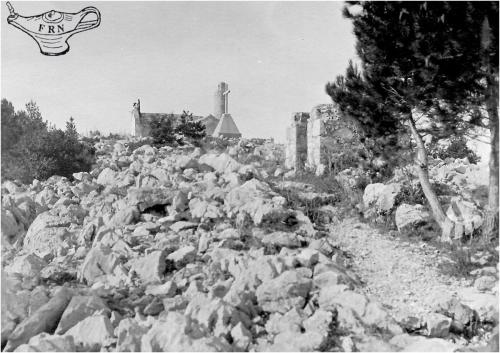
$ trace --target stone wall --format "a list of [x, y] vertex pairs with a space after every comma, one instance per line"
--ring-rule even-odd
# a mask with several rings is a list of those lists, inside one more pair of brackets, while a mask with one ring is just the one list
[[285, 164], [287, 168], [298, 170], [310, 169], [315, 171], [319, 174], [331, 165], [335, 158], [336, 158], [345, 151], [352, 151], [360, 146], [359, 135], [359, 130], [355, 122], [348, 117], [344, 116], [336, 104], [323, 104], [314, 107], [310, 114], [306, 113], [293, 113], [291, 124], [287, 129], [286, 157]]
[[306, 164], [308, 151], [307, 150], [308, 146], [307, 139], [307, 122], [310, 114], [302, 112], [293, 114], [291, 124], [287, 129], [286, 157], [285, 162], [285, 167], [297, 170], [303, 170]]
[[354, 121], [344, 115], [336, 104], [322, 104], [313, 108], [308, 121], [307, 132], [307, 161], [306, 166], [313, 170], [318, 170], [318, 168], [324, 168], [331, 164], [333, 158], [339, 153], [353, 149], [360, 145], [359, 138], [359, 130]]

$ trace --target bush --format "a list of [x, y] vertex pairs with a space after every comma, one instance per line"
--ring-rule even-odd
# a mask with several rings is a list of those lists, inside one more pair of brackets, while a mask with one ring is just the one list
[[3, 179], [16, 179], [26, 183], [31, 183], [33, 179], [44, 180], [54, 175], [69, 177], [75, 172], [90, 171], [95, 159], [95, 151], [91, 145], [79, 141], [74, 120], [70, 118], [65, 131], [49, 126], [47, 122], [43, 120], [36, 104], [32, 101], [26, 105], [26, 111], [15, 112], [12, 104], [5, 99], [2, 99], [1, 107], [2, 129], [2, 163], [1, 167]]
[[439, 158], [443, 160], [447, 158], [459, 159], [468, 158], [470, 163], [476, 164], [480, 161], [480, 157], [471, 149], [467, 145], [467, 141], [465, 137], [461, 136], [451, 138], [447, 146], [442, 146], [435, 144], [429, 149], [429, 154], [434, 158]]
[[200, 122], [194, 121], [192, 114], [184, 110], [178, 121], [175, 115], [171, 114], [165, 119], [155, 119], [150, 122], [151, 132], [151, 136], [153, 139], [153, 144], [158, 147], [166, 145], [174, 145], [178, 144], [183, 145], [186, 140], [196, 145], [200, 145], [200, 141], [205, 137], [205, 126]]

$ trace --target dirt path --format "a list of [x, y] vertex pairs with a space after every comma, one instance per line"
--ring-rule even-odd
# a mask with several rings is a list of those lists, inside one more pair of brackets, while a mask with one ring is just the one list
[[470, 286], [470, 281], [457, 279], [443, 274], [438, 270], [439, 261], [450, 261], [433, 247], [421, 242], [410, 243], [382, 234], [376, 229], [353, 218], [343, 220], [340, 224], [331, 227], [331, 239], [343, 250], [353, 256], [349, 260], [353, 270], [365, 284], [363, 288], [366, 295], [380, 302], [397, 318], [412, 316], [419, 317], [423, 314], [431, 311], [433, 299], [447, 293], [452, 295], [456, 294], [458, 289]]

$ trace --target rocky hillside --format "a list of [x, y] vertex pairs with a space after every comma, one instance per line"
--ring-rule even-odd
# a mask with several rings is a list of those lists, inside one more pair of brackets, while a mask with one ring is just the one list
[[[226, 153], [203, 152], [192, 147], [179, 148], [142, 146], [132, 151], [128, 141], [104, 141], [96, 144], [99, 156], [96, 168], [90, 173], [75, 173], [73, 181], [56, 176], [24, 186], [9, 181], [2, 184], [2, 344], [4, 351], [421, 351], [447, 351], [495, 348], [492, 329], [498, 322], [498, 268], [486, 266], [477, 273], [482, 283], [461, 283], [455, 287], [471, 291], [472, 301], [466, 302], [463, 296], [442, 295], [427, 306], [417, 302], [424, 310], [396, 310], [406, 294], [404, 289], [396, 289], [398, 301], [391, 300], [391, 282], [381, 278], [400, 278], [403, 271], [426, 271], [427, 262], [415, 267], [399, 265], [402, 256], [412, 263], [412, 251], [399, 249], [388, 239], [382, 239], [367, 225], [355, 220], [348, 224], [335, 217], [336, 209], [327, 203], [339, 196], [315, 192], [311, 186], [288, 182], [277, 185], [266, 169], [266, 163], [273, 160], [273, 148], [254, 148], [250, 164], [242, 164], [237, 146]], [[295, 209], [287, 196], [295, 186], [297, 198], [323, 200], [322, 214], [313, 221], [301, 210]], [[398, 192], [383, 185], [368, 186], [364, 197], [368, 208], [386, 207], [387, 196]], [[392, 272], [383, 273], [388, 267], [376, 260], [385, 256], [389, 259]], [[387, 247], [370, 245], [370, 240], [389, 242]], [[368, 259], [380, 272], [370, 273]], [[422, 216], [412, 208], [407, 214]]]

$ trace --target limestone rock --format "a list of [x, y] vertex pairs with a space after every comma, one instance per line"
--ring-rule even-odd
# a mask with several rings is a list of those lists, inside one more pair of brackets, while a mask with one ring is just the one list
[[50, 335], [46, 333], [40, 333], [30, 339], [28, 343], [18, 346], [13, 352], [72, 352], [76, 351], [74, 340], [72, 336], [64, 335], [65, 336], [55, 335]]
[[373, 184], [370, 184], [366, 186], [363, 196], [363, 203], [366, 208], [374, 207], [377, 212], [389, 212], [394, 208], [395, 204], [396, 198], [399, 194], [401, 190], [401, 184], [395, 183], [385, 185], [381, 183], [377, 183]]
[[41, 307], [32, 315], [17, 326], [10, 336], [4, 351], [11, 351], [20, 345], [28, 342], [31, 337], [43, 332], [53, 332], [57, 326], [60, 319], [66, 307], [70, 301], [72, 296], [72, 292], [64, 287], [61, 287], [56, 293], [46, 304]]
[[15, 258], [15, 259], [9, 266], [5, 267], [5, 273], [15, 274], [14, 273], [20, 274], [25, 277], [33, 277], [39, 274], [40, 272], [47, 264], [43, 259], [34, 254], [27, 254]]
[[166, 255], [164, 251], [154, 251], [149, 254], [134, 260], [131, 267], [130, 271], [136, 273], [141, 280], [142, 284], [155, 283], [162, 282], [166, 268]]
[[478, 291], [482, 292], [491, 291], [495, 286], [498, 287], [498, 281], [495, 277], [491, 276], [482, 276], [478, 278], [474, 281], [474, 286]]
[[476, 229], [482, 226], [483, 220], [482, 215], [477, 206], [471, 202], [467, 201], [460, 197], [453, 197], [450, 202], [450, 205], [446, 212], [447, 217], [454, 222], [458, 223], [463, 224], [464, 230], [464, 234], [469, 235]]
[[170, 254], [167, 257], [168, 260], [173, 261], [176, 268], [181, 268], [183, 267], [194, 260], [196, 255], [196, 249], [192, 246], [185, 246]]
[[332, 292], [335, 287], [329, 287], [321, 289], [318, 301], [320, 308], [330, 311], [336, 309], [339, 305], [348, 308], [352, 309], [360, 318], [365, 314], [365, 309], [368, 301], [364, 295], [348, 290], [342, 291], [335, 295], [332, 295]]
[[422, 205], [416, 205], [402, 204], [397, 207], [395, 215], [396, 226], [400, 232], [405, 229], [417, 227], [425, 223], [429, 220], [430, 215], [429, 214]]
[[120, 352], [139, 352], [141, 347], [141, 340], [142, 336], [148, 332], [149, 328], [148, 326], [139, 324], [139, 321], [129, 318], [121, 320], [116, 330], [117, 334], [117, 345], [116, 350]]
[[256, 294], [259, 305], [266, 311], [271, 312], [277, 312], [284, 313], [295, 307], [302, 307], [305, 302], [305, 298], [311, 289], [312, 283], [311, 279], [303, 277], [297, 271], [285, 271], [279, 276], [271, 280], [263, 282], [257, 289]]
[[75, 325], [87, 317], [97, 312], [110, 312], [107, 306], [102, 299], [96, 296], [74, 296], [69, 303], [65, 310], [55, 331], [56, 334], [63, 334]]
[[108, 317], [104, 315], [96, 315], [92, 316], [89, 316], [75, 325], [67, 331], [66, 335], [73, 336], [76, 345], [78, 350], [93, 351], [98, 351], [102, 345], [110, 342], [114, 336], [114, 330]]
[[233, 340], [233, 345], [236, 349], [244, 351], [246, 351], [252, 340], [252, 335], [250, 331], [244, 327], [242, 323], [240, 322], [232, 328], [231, 332], [231, 336]]
[[139, 188], [135, 187], [130, 187], [127, 192], [127, 201], [128, 205], [133, 206], [137, 206], [141, 212], [151, 207], [159, 205], [170, 205], [175, 195], [175, 191], [164, 188], [142, 187]]
[[78, 275], [80, 280], [85, 280], [90, 285], [96, 282], [100, 276], [111, 274], [115, 268], [119, 263], [119, 258], [110, 248], [102, 245], [92, 248], [88, 253], [80, 268]]
[[451, 319], [441, 314], [436, 313], [432, 313], [427, 315], [425, 320], [427, 328], [428, 335], [432, 337], [446, 337], [449, 333], [450, 328], [451, 324]]

